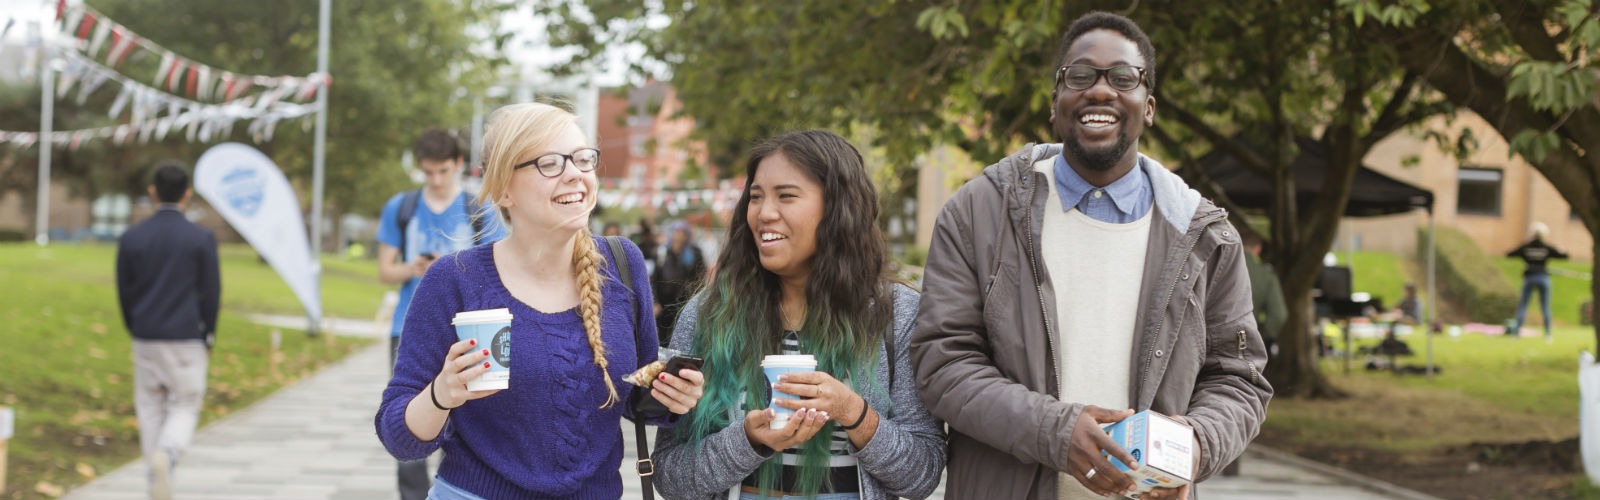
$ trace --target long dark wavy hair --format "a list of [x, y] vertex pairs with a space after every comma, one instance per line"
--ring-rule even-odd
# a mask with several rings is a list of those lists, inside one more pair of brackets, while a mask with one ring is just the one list
[[[859, 152], [842, 137], [823, 130], [788, 132], [760, 143], [748, 154], [746, 187], [737, 203], [713, 280], [706, 286], [700, 310], [683, 312], [698, 315], [694, 335], [696, 348], [705, 358], [706, 387], [701, 403], [686, 416], [687, 422], [673, 430], [695, 447], [708, 435], [727, 427], [743, 393], [745, 408], [766, 408], [770, 392], [760, 365], [763, 356], [782, 352], [781, 293], [778, 276], [761, 266], [757, 245], [748, 220], [751, 185], [762, 160], [780, 154], [823, 188], [823, 215], [816, 232], [817, 248], [805, 289], [807, 309], [800, 332], [803, 352], [817, 356], [819, 369], [853, 385], [857, 393], [886, 392], [875, 376], [877, 355], [893, 313], [885, 238], [877, 226], [878, 206], [876, 191]], [[827, 479], [827, 461], [834, 424], [829, 423], [803, 446], [798, 483], [805, 495], [814, 495]], [[780, 472], [781, 456], [775, 455], [757, 473], [763, 491], [771, 491]]]

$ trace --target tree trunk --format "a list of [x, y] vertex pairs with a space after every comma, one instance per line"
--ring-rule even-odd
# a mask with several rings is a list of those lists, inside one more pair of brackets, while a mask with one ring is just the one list
[[1271, 359], [1266, 371], [1266, 376], [1273, 385], [1275, 396], [1315, 398], [1338, 397], [1344, 394], [1332, 385], [1320, 369], [1317, 338], [1312, 333], [1312, 300], [1310, 289], [1292, 290], [1286, 287], [1284, 291], [1289, 314], [1279, 336], [1279, 354]]

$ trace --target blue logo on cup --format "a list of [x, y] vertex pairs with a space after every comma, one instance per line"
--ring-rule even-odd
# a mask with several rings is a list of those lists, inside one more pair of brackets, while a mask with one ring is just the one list
[[491, 355], [500, 366], [509, 366], [511, 355], [511, 329], [508, 325], [500, 329], [494, 336], [490, 344]]
[[224, 198], [236, 211], [247, 217], [253, 217], [261, 207], [264, 196], [264, 182], [256, 170], [243, 166], [239, 166], [224, 175], [222, 188]]

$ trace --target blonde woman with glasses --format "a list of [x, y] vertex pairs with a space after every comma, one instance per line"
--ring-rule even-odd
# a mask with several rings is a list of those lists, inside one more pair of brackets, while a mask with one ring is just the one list
[[[648, 276], [638, 247], [624, 240], [625, 255], [612, 256], [586, 228], [596, 199], [598, 154], [576, 124], [576, 116], [547, 104], [514, 104], [495, 111], [484, 136], [485, 180], [480, 200], [492, 201], [511, 229], [509, 238], [442, 257], [423, 277], [405, 321], [398, 358], [374, 425], [389, 453], [402, 460], [418, 459], [441, 447], [446, 451], [428, 498], [446, 499], [505, 498], [618, 498], [622, 495], [620, 418], [636, 418], [629, 397], [634, 387], [620, 381], [638, 365], [640, 351], [653, 361], [657, 347]], [[512, 313], [511, 343], [515, 348], [508, 390], [469, 391], [466, 383], [488, 372], [489, 348], [469, 340], [458, 342], [451, 320], [458, 312], [506, 308]], [[674, 374], [663, 373], [649, 394], [675, 414], [685, 414], [698, 403], [704, 379], [699, 372], [686, 369]], [[632, 283], [623, 283], [613, 258], [627, 258]], [[665, 415], [649, 423], [664, 423]]]

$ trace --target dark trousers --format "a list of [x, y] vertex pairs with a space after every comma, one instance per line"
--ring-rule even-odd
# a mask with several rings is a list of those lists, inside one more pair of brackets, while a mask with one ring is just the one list
[[1516, 313], [1514, 327], [1506, 332], [1511, 338], [1515, 338], [1519, 335], [1520, 327], [1524, 324], [1525, 314], [1533, 292], [1539, 292], [1541, 309], [1543, 319], [1544, 333], [1547, 338], [1551, 336], [1551, 313], [1550, 304], [1552, 289], [1552, 283], [1549, 274], [1533, 274], [1524, 276], [1519, 304]]
[[[401, 500], [426, 500], [431, 484], [428, 474], [427, 458], [413, 461], [399, 461], [397, 466], [398, 488]], [[401, 337], [393, 336], [390, 339], [391, 354], [390, 358], [391, 376], [397, 355]]]

